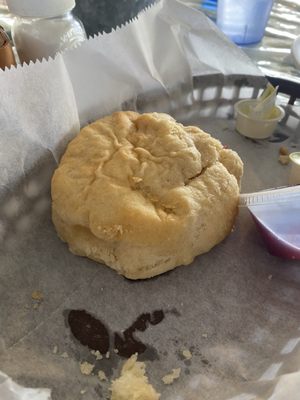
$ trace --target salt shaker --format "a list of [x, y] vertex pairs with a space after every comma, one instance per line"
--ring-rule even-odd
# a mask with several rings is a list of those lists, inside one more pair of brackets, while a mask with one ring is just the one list
[[53, 57], [57, 53], [76, 46], [86, 40], [86, 34], [83, 25], [78, 19], [73, 16], [72, 11], [75, 6], [75, 0], [7, 0], [7, 4], [10, 11], [15, 17], [12, 29], [12, 36], [20, 62], [28, 62], [31, 60]]

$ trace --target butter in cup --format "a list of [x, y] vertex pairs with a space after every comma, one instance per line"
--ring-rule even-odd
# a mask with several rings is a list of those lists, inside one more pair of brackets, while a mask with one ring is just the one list
[[270, 113], [267, 118], [261, 119], [257, 119], [250, 116], [252, 108], [257, 104], [257, 99], [248, 99], [246, 100], [241, 100], [235, 104], [236, 124], [236, 130], [244, 136], [255, 139], [265, 139], [271, 136], [274, 132], [277, 126], [278, 122], [282, 120], [285, 114], [284, 110], [279, 106], [275, 105]]

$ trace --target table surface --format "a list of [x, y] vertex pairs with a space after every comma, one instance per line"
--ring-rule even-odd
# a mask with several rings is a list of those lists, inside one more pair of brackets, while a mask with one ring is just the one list
[[279, 77], [300, 83], [300, 70], [295, 67], [291, 55], [291, 46], [296, 37], [300, 35], [300, 0], [275, 0], [274, 5], [263, 40], [258, 45], [245, 47], [243, 48], [253, 61], [255, 61], [260, 68], [266, 75]]
[[[300, 35], [300, 0], [275, 0], [265, 33], [262, 41], [256, 45], [240, 46], [259, 67], [265, 75], [272, 76], [300, 83], [300, 70], [295, 67], [291, 55], [291, 46], [296, 37]], [[187, 4], [195, 8], [200, 8], [199, 1], [193, 0], [182, 0]], [[214, 14], [202, 8], [202, 10], [214, 19]]]

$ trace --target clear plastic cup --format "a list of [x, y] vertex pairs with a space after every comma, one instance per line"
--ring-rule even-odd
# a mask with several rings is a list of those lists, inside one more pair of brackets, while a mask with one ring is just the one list
[[234, 42], [241, 45], [246, 44], [258, 43], [262, 38], [266, 27], [273, 4], [273, 0], [218, 0], [217, 19], [217, 24], [220, 29]]

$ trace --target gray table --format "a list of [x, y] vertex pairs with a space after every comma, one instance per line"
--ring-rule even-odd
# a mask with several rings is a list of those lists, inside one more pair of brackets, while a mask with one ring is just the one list
[[295, 68], [291, 55], [290, 49], [294, 40], [300, 33], [300, 0], [276, 0], [274, 4], [265, 34], [262, 42], [254, 46], [249, 46], [243, 48], [253, 61], [255, 61], [262, 71], [269, 76], [275, 76], [300, 83], [300, 70]]
[[[295, 104], [299, 105], [300, 91], [300, 70], [295, 65], [291, 53], [291, 47], [294, 41], [300, 34], [300, 0], [274, 0], [274, 4], [272, 10], [264, 36], [261, 42], [257, 44], [244, 46], [240, 46], [257, 65], [275, 86], [279, 85], [279, 91], [286, 94], [282, 99], [286, 103]], [[216, 20], [216, 11], [207, 10], [206, 8], [199, 5], [199, 1], [193, 0], [181, 0], [193, 8], [200, 9], [205, 13], [214, 21]]]

